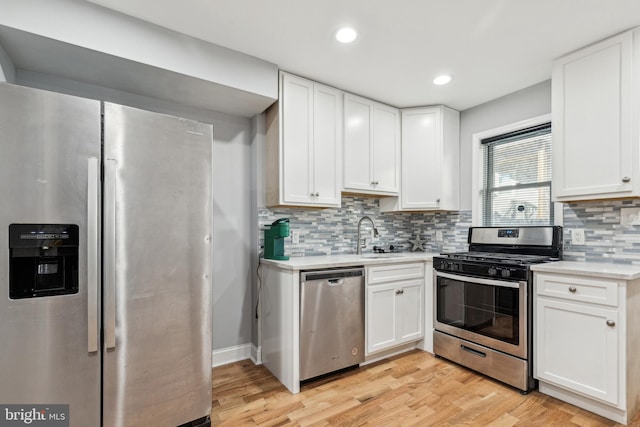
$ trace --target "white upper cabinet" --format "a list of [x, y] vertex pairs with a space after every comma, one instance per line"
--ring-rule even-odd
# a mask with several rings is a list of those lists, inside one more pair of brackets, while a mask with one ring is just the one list
[[339, 207], [341, 200], [340, 188], [342, 133], [342, 91], [316, 83], [312, 81], [281, 72], [279, 102], [270, 107], [266, 114], [267, 137], [266, 152], [266, 181], [268, 206], [300, 206]]
[[640, 35], [638, 30], [632, 30], [589, 46], [560, 58], [554, 62], [552, 79], [553, 149], [553, 198], [558, 201], [585, 200], [640, 196], [640, 137], [638, 128], [640, 111], [640, 54]]
[[361, 97], [346, 93], [344, 97], [344, 190], [350, 192], [393, 195], [398, 193], [399, 189], [400, 151], [400, 135], [399, 110]]
[[459, 183], [460, 179], [459, 160], [459, 112], [444, 106], [429, 107], [401, 110], [402, 124], [401, 155], [401, 188], [399, 197], [380, 199], [381, 211], [454, 210], [459, 210]]

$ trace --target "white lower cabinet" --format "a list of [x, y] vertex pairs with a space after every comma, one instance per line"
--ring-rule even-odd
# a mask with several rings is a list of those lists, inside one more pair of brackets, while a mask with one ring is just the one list
[[538, 379], [552, 382], [615, 405], [619, 404], [618, 387], [619, 349], [619, 330], [614, 326], [607, 326], [608, 322], [618, 323], [618, 310], [605, 309], [539, 298], [536, 311], [537, 321], [537, 349], [536, 370]]
[[[625, 280], [569, 274], [534, 273], [535, 296], [534, 303], [534, 375], [539, 381], [540, 391], [624, 424], [637, 410], [640, 387], [633, 383], [640, 383], [637, 378], [630, 383], [627, 379], [631, 374], [640, 374], [638, 363], [633, 361], [637, 358], [638, 339], [627, 333], [628, 327], [633, 328], [632, 321], [638, 317], [631, 308], [627, 293], [629, 283]], [[640, 286], [634, 282], [634, 287]]]
[[383, 265], [367, 268], [366, 323], [366, 341], [367, 355], [413, 341], [421, 340], [424, 335], [424, 264], [420, 263]]
[[[379, 265], [380, 260], [364, 262], [362, 257], [353, 255], [353, 263], [345, 263], [343, 257], [337, 257], [339, 264], [332, 264], [329, 257], [317, 257], [323, 260], [318, 262], [309, 257], [286, 261], [262, 260], [259, 267], [261, 281], [259, 314], [258, 318], [261, 338], [259, 353], [262, 363], [290, 392], [295, 394], [300, 392], [300, 284], [301, 271], [323, 270], [329, 268], [365, 266], [366, 293], [365, 298], [365, 353], [374, 355], [364, 358], [366, 363], [416, 348], [433, 352], [431, 311], [432, 279], [432, 260], [408, 254], [411, 258]], [[425, 282], [429, 290], [425, 296]], [[425, 318], [425, 306], [428, 314]], [[425, 298], [429, 301], [426, 305]]]

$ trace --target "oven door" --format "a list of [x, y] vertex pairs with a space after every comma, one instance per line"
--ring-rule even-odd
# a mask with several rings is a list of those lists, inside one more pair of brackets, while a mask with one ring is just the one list
[[434, 275], [434, 328], [439, 331], [525, 359], [527, 358], [527, 338], [526, 333], [528, 325], [527, 281], [512, 281], [496, 280], [472, 277], [436, 271]]

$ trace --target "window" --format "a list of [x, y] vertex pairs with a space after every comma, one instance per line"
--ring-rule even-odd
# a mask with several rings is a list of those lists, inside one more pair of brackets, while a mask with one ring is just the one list
[[554, 206], [551, 200], [551, 124], [547, 122], [514, 131], [480, 139], [482, 186], [480, 190], [482, 226], [523, 225], [552, 225], [554, 221]]

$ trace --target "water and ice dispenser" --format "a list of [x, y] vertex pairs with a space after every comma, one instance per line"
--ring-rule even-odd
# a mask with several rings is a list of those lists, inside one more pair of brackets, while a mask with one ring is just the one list
[[79, 233], [77, 225], [44, 224], [10, 224], [9, 229], [10, 275], [9, 286], [9, 295], [11, 299], [17, 299], [41, 297], [78, 293], [78, 253]]

